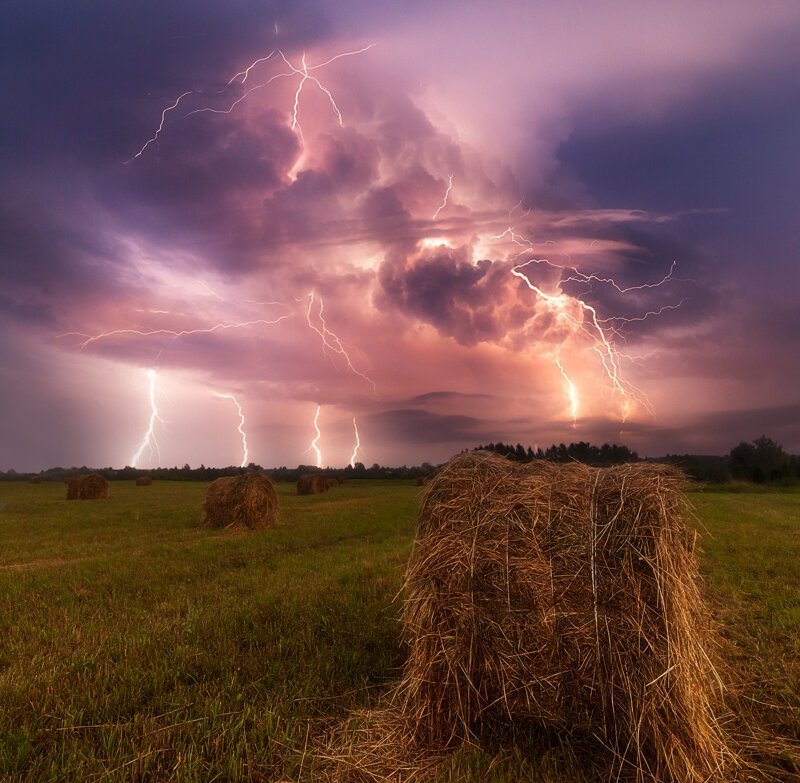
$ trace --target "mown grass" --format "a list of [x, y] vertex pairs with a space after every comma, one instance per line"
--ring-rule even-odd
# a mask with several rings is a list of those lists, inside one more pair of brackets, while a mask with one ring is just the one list
[[[402, 482], [354, 481], [325, 495], [297, 497], [291, 485], [278, 485], [283, 525], [275, 529], [250, 533], [212, 532], [198, 528], [205, 484], [157, 481], [151, 488], [113, 482], [108, 501], [65, 501], [63, 485], [0, 483], [0, 781], [242, 781], [313, 780], [317, 763], [315, 736], [356, 708], [372, 702], [395, 677], [402, 662], [396, 596], [412, 541], [419, 489]], [[734, 648], [734, 662], [764, 720], [774, 731], [800, 738], [800, 494], [739, 494], [704, 492], [692, 496], [705, 529], [701, 561], [711, 600]], [[440, 781], [592, 781], [592, 767], [553, 737], [527, 737], [458, 752], [439, 774]]]

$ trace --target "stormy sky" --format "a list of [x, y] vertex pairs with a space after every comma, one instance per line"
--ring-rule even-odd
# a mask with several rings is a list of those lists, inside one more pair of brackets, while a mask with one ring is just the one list
[[405, 2], [97, 1], [9, 0], [0, 11], [0, 273], [0, 469], [36, 470], [56, 465], [229, 465], [243, 460], [239, 403], [250, 460], [266, 465], [313, 464], [316, 413], [322, 464], [342, 466], [352, 459], [358, 427], [358, 461], [387, 464], [434, 462], [489, 439], [542, 445], [581, 440], [624, 443], [645, 456], [674, 452], [719, 453], [763, 433], [800, 452], [800, 148], [800, 7], [796, 2]]

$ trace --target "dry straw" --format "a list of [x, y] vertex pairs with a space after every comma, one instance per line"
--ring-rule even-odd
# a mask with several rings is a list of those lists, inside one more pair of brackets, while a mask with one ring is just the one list
[[687, 511], [680, 474], [664, 466], [643, 464], [597, 469], [578, 464], [558, 465], [542, 461], [519, 465], [494, 454], [479, 453], [456, 456], [426, 487], [404, 589], [404, 635], [409, 657], [387, 710], [350, 719], [331, 752], [339, 780], [418, 780], [440, 751], [477, 738], [484, 730], [505, 726], [539, 725], [569, 738], [592, 738], [608, 751], [609, 778], [664, 783], [700, 783], [731, 780], [739, 760], [721, 723], [723, 689], [715, 664], [718, 643], [702, 596], [692, 537], [683, 524]]
[[307, 495], [324, 493], [328, 488], [324, 477], [320, 474], [303, 474], [298, 477], [297, 484], [297, 495]]
[[275, 526], [278, 521], [278, 498], [271, 481], [264, 476], [253, 472], [239, 476], [218, 478], [209, 485], [204, 506], [205, 513], [204, 526], [211, 528], [228, 528], [255, 529]]
[[109, 485], [105, 478], [97, 474], [83, 474], [72, 476], [66, 479], [68, 500], [81, 499], [105, 499], [108, 497]]
[[136, 486], [149, 486], [153, 484], [153, 479], [149, 476], [140, 476], [136, 478], [135, 483]]

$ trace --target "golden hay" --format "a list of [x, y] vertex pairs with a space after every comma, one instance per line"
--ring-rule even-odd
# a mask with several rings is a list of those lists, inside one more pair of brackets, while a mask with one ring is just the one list
[[68, 500], [81, 499], [105, 499], [108, 497], [109, 485], [105, 478], [97, 474], [83, 474], [72, 476], [66, 479]]
[[398, 694], [405, 715], [413, 715], [420, 739], [443, 743], [471, 738], [484, 722], [531, 720], [556, 729], [593, 735], [613, 752], [618, 769], [635, 770], [637, 779], [681, 783], [708, 781], [734, 759], [715, 714], [723, 690], [712, 662], [715, 646], [710, 615], [703, 602], [692, 542], [682, 521], [686, 511], [680, 474], [664, 466], [645, 464], [596, 469], [580, 464], [514, 463], [496, 455], [481, 453], [456, 456], [427, 488], [419, 518], [416, 542], [406, 577], [404, 630], [410, 653]]
[[731, 780], [740, 761], [721, 723], [723, 686], [715, 668], [717, 641], [701, 592], [693, 540], [682, 523], [687, 511], [680, 474], [664, 466], [643, 464], [597, 469], [578, 464], [558, 465], [542, 461], [522, 465], [493, 454], [475, 453], [456, 456], [429, 482], [423, 495], [416, 538], [404, 585], [404, 636], [409, 652], [401, 680], [384, 711], [356, 714], [331, 741], [327, 757], [334, 763], [336, 780], [419, 780], [443, 749], [474, 740], [484, 731], [507, 726], [541, 726], [576, 740], [596, 742], [609, 753], [608, 780], [629, 779], [645, 783], [695, 783]]
[[338, 479], [334, 477], [325, 478], [325, 488], [326, 490], [339, 487], [340, 483]]
[[307, 495], [324, 493], [327, 489], [325, 478], [320, 474], [303, 474], [298, 477], [297, 484], [297, 495]]
[[274, 487], [268, 478], [253, 472], [239, 476], [218, 478], [209, 485], [204, 506], [205, 515], [204, 526], [211, 528], [240, 528], [253, 529], [276, 526], [278, 519], [278, 499]]
[[135, 483], [136, 486], [148, 486], [152, 485], [153, 481], [152, 477], [148, 476], [140, 476], [136, 478]]

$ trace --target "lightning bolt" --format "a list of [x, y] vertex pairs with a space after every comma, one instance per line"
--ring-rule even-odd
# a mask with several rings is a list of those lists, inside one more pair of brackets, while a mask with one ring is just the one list
[[570, 269], [575, 275], [563, 279], [561, 283], [574, 282], [584, 282], [588, 283], [597, 282], [610, 285], [620, 293], [627, 293], [631, 291], [650, 289], [659, 287], [667, 282], [677, 279], [672, 276], [677, 263], [673, 261], [667, 274], [659, 281], [655, 283], [648, 283], [632, 286], [622, 287], [612, 278], [605, 278], [592, 274], [587, 275], [581, 272], [574, 267], [563, 267]]
[[[563, 293], [549, 294], [533, 283], [521, 269], [537, 260], [532, 260], [512, 268], [511, 273], [519, 278], [554, 310], [557, 318], [565, 320], [578, 330], [585, 332], [592, 338], [594, 349], [600, 358], [604, 372], [612, 384], [612, 388], [621, 395], [626, 411], [628, 391], [622, 381], [618, 356], [609, 337], [599, 323], [596, 309], [583, 300]], [[576, 305], [581, 315], [580, 318], [570, 312]]]
[[355, 438], [355, 442], [352, 454], [351, 453], [350, 463], [349, 463], [351, 467], [355, 467], [355, 463], [360, 446], [360, 439], [355, 415], [352, 419], [353, 423]]
[[247, 438], [245, 428], [246, 421], [242, 407], [235, 396], [231, 394], [226, 394], [214, 392], [213, 396], [222, 399], [232, 400], [237, 409], [240, 421], [239, 420], [238, 430], [242, 440], [243, 456], [240, 467], [245, 467], [249, 464], [248, 455], [248, 451]]
[[448, 198], [452, 188], [453, 175], [449, 174], [448, 183], [441, 205], [437, 208], [432, 217], [432, 221], [436, 221], [437, 218], [440, 212], [444, 209], [447, 204]]
[[147, 374], [149, 385], [149, 402], [151, 411], [149, 420], [148, 427], [140, 443], [131, 460], [131, 467], [137, 467], [145, 448], [155, 449], [160, 464], [160, 453], [158, 443], [155, 436], [155, 425], [157, 421], [161, 421], [158, 411], [156, 401], [157, 375], [156, 371], [152, 369], [148, 369]]
[[567, 385], [570, 404], [570, 411], [573, 429], [576, 425], [578, 409], [578, 397], [575, 385], [574, 384], [567, 374], [560, 361], [559, 357], [556, 357], [556, 364]]
[[183, 99], [194, 92], [192, 89], [183, 93], [175, 99], [173, 103], [162, 110], [160, 123], [151, 138], [146, 141], [137, 153], [130, 159], [126, 163], [131, 161], [141, 156], [146, 149], [152, 144], [157, 144], [159, 136], [163, 130], [165, 125], [167, 113], [177, 108]]
[[[215, 91], [217, 95], [221, 95], [234, 85], [241, 87], [247, 84], [250, 76], [258, 67], [279, 57], [289, 70], [275, 74], [248, 88], [225, 108], [221, 109], [207, 106], [194, 109], [183, 115], [178, 119], [184, 119], [200, 113], [229, 114], [241, 103], [253, 93], [268, 86], [278, 79], [300, 77], [295, 94], [291, 116], [291, 127], [303, 141], [303, 136], [298, 115], [301, 94], [305, 85], [309, 81], [327, 96], [339, 124], [343, 124], [342, 114], [331, 92], [312, 72], [323, 68], [340, 59], [364, 53], [376, 45], [372, 43], [359, 49], [340, 53], [316, 65], [307, 65], [305, 51], [302, 55], [300, 67], [295, 66], [281, 50], [274, 50], [268, 54], [258, 58], [232, 76], [221, 90]], [[202, 91], [188, 90], [180, 95], [171, 103], [162, 110], [160, 123], [154, 133], [126, 163], [141, 157], [150, 145], [158, 143], [159, 137], [168, 123], [167, 115], [178, 110], [185, 98]]]
[[[666, 311], [681, 308], [684, 299], [677, 304], [667, 305], [635, 317], [616, 316], [600, 317], [596, 308], [580, 295], [571, 295], [562, 290], [565, 284], [578, 282], [588, 285], [590, 290], [594, 284], [611, 286], [621, 295], [658, 288], [679, 279], [673, 275], [677, 264], [673, 261], [666, 274], [656, 282], [625, 286], [618, 284], [613, 278], [583, 272], [573, 265], [557, 264], [546, 258], [521, 259], [533, 251], [533, 242], [508, 227], [500, 234], [489, 238], [493, 240], [505, 240], [521, 249], [513, 254], [512, 274], [522, 280], [556, 315], [557, 319], [570, 325], [575, 332], [581, 332], [589, 338], [593, 349], [600, 359], [603, 375], [610, 381], [613, 393], [619, 395], [622, 421], [626, 421], [631, 409], [631, 400], [635, 399], [652, 414], [652, 406], [644, 393], [624, 379], [615, 339], [621, 336], [621, 326], [660, 315]], [[557, 272], [558, 278], [550, 292], [533, 282], [525, 270], [532, 264], [545, 266]], [[577, 390], [558, 359], [558, 367], [567, 385], [570, 408], [575, 422], [577, 416], [578, 402]], [[549, 241], [543, 244], [555, 244]]]
[[[324, 301], [313, 290], [307, 295], [308, 303], [306, 311], [306, 319], [309, 327], [321, 338], [323, 351], [326, 355], [328, 350], [342, 357], [348, 370], [371, 385], [373, 392], [377, 397], [377, 388], [373, 379], [366, 375], [355, 367], [347, 351], [336, 334], [328, 328], [324, 315]], [[319, 322], [319, 326], [312, 321], [314, 305], [318, 300], [318, 308], [315, 315]]]
[[313, 424], [316, 433], [308, 450], [313, 450], [316, 456], [316, 465], [318, 468], [322, 468], [323, 464], [322, 454], [318, 446], [319, 441], [321, 437], [321, 432], [318, 425], [318, 422], [321, 409], [321, 405], [318, 405], [315, 414]]
[[250, 321], [223, 323], [217, 323], [210, 327], [206, 327], [176, 331], [168, 329], [141, 330], [135, 329], [117, 329], [93, 335], [77, 332], [67, 332], [55, 336], [59, 338], [74, 336], [86, 338], [78, 346], [81, 351], [92, 343], [115, 336], [124, 335], [134, 335], [142, 337], [148, 337], [158, 335], [167, 335], [176, 339], [182, 337], [195, 334], [212, 333], [225, 330], [236, 329], [260, 325], [273, 325], [291, 317], [291, 313], [280, 316], [272, 320], [266, 319], [258, 319]]

